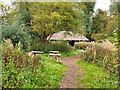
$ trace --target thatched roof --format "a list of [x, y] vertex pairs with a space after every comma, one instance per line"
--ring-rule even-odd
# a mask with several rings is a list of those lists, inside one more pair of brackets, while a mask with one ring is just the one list
[[[82, 40], [89, 41], [86, 37], [80, 34], [74, 34], [71, 32], [64, 31], [60, 31], [60, 32], [53, 34], [51, 38], [49, 39], [52, 40], [80, 40], [81, 41]], [[48, 36], [47, 40], [49, 38]], [[67, 34], [68, 33], [70, 34]]]

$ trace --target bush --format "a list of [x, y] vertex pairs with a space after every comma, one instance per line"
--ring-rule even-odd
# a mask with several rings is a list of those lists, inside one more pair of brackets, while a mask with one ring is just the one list
[[39, 62], [40, 56], [36, 56], [32, 58], [30, 57], [20, 49], [21, 45], [20, 44], [14, 48], [14, 47], [11, 41], [9, 40], [5, 40], [0, 47], [2, 47], [2, 86], [5, 88], [15, 88], [23, 84], [23, 82], [24, 84], [27, 76], [23, 74], [30, 72], [28, 73], [32, 73], [39, 67], [37, 66], [43, 65]]
[[[12, 42], [14, 46], [19, 43], [19, 40], [23, 45], [23, 49], [27, 50], [28, 46], [29, 41], [30, 43], [31, 37], [28, 33], [29, 30], [28, 29], [22, 21], [21, 22], [18, 20], [13, 23], [8, 25], [4, 25], [2, 29], [3, 31], [3, 32], [2, 34], [3, 38], [7, 39], [11, 39]], [[21, 17], [16, 18], [18, 19]]]
[[[92, 60], [94, 60], [97, 59], [97, 63], [101, 62], [102, 64], [103, 60], [105, 58], [105, 55], [107, 58], [110, 59], [110, 60], [107, 60], [107, 61], [110, 61], [111, 60], [110, 58], [112, 58], [112, 56], [114, 56], [115, 53], [115, 51], [113, 50], [113, 46], [109, 45], [105, 43], [95, 43], [93, 42], [93, 43], [87, 43], [87, 46], [88, 48], [85, 49], [87, 51], [86, 54], [90, 54], [91, 58], [92, 58]], [[110, 46], [111, 46], [111, 47]], [[89, 56], [89, 55], [88, 55]]]
[[46, 43], [33, 41], [31, 43], [31, 50], [35, 50], [39, 51], [48, 52], [53, 50], [57, 50], [61, 52], [66, 52], [72, 50], [71, 46], [70, 46], [63, 42], [59, 42], [53, 43], [49, 42], [51, 43]]
[[105, 72], [106, 72], [106, 71], [110, 73], [109, 78], [110, 76], [110, 80], [108, 81], [112, 80], [115, 81], [110, 83], [118, 84], [116, 83], [118, 79], [116, 76], [118, 76], [118, 72], [116, 64], [117, 62], [116, 63], [117, 59], [117, 54], [115, 50], [112, 48], [115, 48], [111, 45], [105, 42], [106, 43], [97, 43], [91, 42], [93, 43], [89, 43], [87, 44], [88, 46], [89, 47], [84, 50], [86, 51], [84, 56], [80, 57], [84, 60], [83, 61], [96, 64], [101, 67], [102, 67]]
[[118, 59], [117, 56], [118, 58], [117, 54], [118, 55], [114, 48], [114, 46], [107, 40], [105, 41], [99, 41], [99, 43], [95, 42], [86, 42], [82, 43], [84, 42], [76, 43], [75, 45], [76, 49], [84, 49], [86, 52], [83, 54], [81, 54], [81, 60], [84, 60], [82, 61], [87, 62], [95, 64], [101, 67], [102, 67], [102, 68], [106, 73], [106, 71], [110, 73], [109, 77], [109, 81], [106, 83], [112, 83], [114, 85], [116, 84], [117, 86], [118, 82], [118, 77], [117, 79], [118, 75], [117, 63]]
[[85, 50], [87, 46], [87, 43], [83, 42], [79, 42], [81, 43], [75, 43], [75, 49], [81, 49]]
[[59, 83], [62, 78], [62, 74], [65, 70], [65, 66], [61, 65], [63, 64], [58, 64], [53, 62], [49, 62], [49, 60], [46, 60], [48, 57], [43, 58], [42, 55], [40, 58], [40, 55], [37, 55], [33, 57], [30, 56], [26, 53], [21, 50], [22, 49], [22, 45], [21, 47], [20, 43], [14, 47], [11, 41], [12, 40], [5, 40], [4, 43], [3, 41], [1, 46], [0, 44], [0, 50], [2, 47], [2, 53], [0, 52], [2, 55], [2, 87], [5, 88], [54, 88], [58, 87]]
[[71, 46], [70, 46], [63, 42], [58, 42], [60, 43], [54, 43], [53, 46], [54, 47], [53, 50], [57, 50], [61, 52], [67, 52], [72, 50]]

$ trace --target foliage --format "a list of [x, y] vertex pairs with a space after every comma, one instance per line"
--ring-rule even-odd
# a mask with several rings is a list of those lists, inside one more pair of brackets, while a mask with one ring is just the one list
[[113, 2], [111, 1], [112, 4], [110, 6], [110, 13], [113, 14], [117, 13], [118, 11], [118, 2], [114, 2], [113, 0]]
[[78, 43], [75, 43], [75, 49], [81, 49], [85, 50], [88, 45], [86, 44], [88, 43], [82, 42]]
[[93, 40], [91, 37], [91, 33], [90, 33], [92, 29], [92, 25], [95, 25], [92, 23], [92, 19], [91, 19], [93, 15], [94, 12], [95, 2], [90, 1], [92, 2], [85, 2], [82, 0], [80, 0], [84, 2], [82, 2], [85, 8], [82, 8], [83, 12], [82, 17], [83, 18], [82, 21], [82, 25], [83, 35], [84, 33], [86, 37], [91, 41]]
[[68, 52], [63, 52], [61, 53], [62, 57], [61, 55], [62, 58], [65, 57], [76, 55], [79, 53], [81, 53], [79, 52], [83, 50], [73, 50]]
[[[44, 2], [44, 3], [26, 2], [15, 2], [12, 4], [14, 8], [11, 8], [10, 11], [8, 10], [9, 13], [6, 14], [6, 17], [4, 14], [3, 17], [5, 17], [7, 24], [9, 25], [9, 23], [13, 23], [17, 20], [13, 17], [19, 16], [19, 13], [21, 17], [20, 22], [22, 21], [25, 26], [25, 27], [29, 29], [28, 32], [30, 35], [32, 34], [36, 40], [43, 42], [46, 42], [48, 36], [52, 36], [51, 35], [62, 30], [66, 31], [81, 32], [82, 22], [81, 14], [82, 15], [83, 15], [82, 11], [83, 11], [81, 8], [85, 9], [86, 8], [84, 4], [82, 3], [75, 2], [67, 3], [64, 2], [60, 3], [55, 2], [53, 3], [48, 2], [50, 3]], [[2, 8], [5, 9], [5, 7]]]
[[[106, 30], [105, 29], [108, 22], [108, 18], [107, 13], [106, 11], [102, 11], [101, 9], [98, 9], [95, 16], [92, 18], [93, 22], [92, 29], [90, 33], [91, 33], [91, 38], [95, 39], [93, 40], [98, 40], [105, 39], [106, 38], [106, 34], [104, 33]], [[107, 32], [108, 32], [109, 31], [107, 31]]]
[[32, 57], [30, 56], [26, 53], [22, 51], [21, 50], [21, 46], [20, 44], [14, 48], [10, 40], [5, 40], [0, 47], [2, 47], [2, 58], [2, 87], [5, 88], [54, 88], [58, 87], [60, 81], [62, 77], [62, 74], [65, 70], [65, 66], [58, 64], [54, 62], [50, 62], [48, 61], [49, 59], [42, 57], [42, 59], [39, 55]]
[[91, 34], [91, 38], [96, 41], [99, 40], [103, 40], [107, 38], [108, 39], [111, 41], [112, 41], [111, 38], [114, 37], [113, 33], [115, 29], [116, 30], [117, 29], [119, 24], [118, 23], [119, 14], [118, 13], [119, 11], [118, 7], [118, 3], [116, 2], [111, 2], [110, 9], [110, 13], [106, 12], [108, 11], [103, 11], [100, 9], [98, 9], [95, 15], [95, 16], [92, 17], [93, 25], [92, 24], [92, 29], [90, 33]]
[[31, 50], [37, 50], [45, 52], [50, 52], [48, 51], [56, 50], [62, 52], [66, 52], [72, 50], [72, 48], [64, 42], [62, 42], [50, 43], [52, 42], [46, 43], [41, 42], [33, 41], [31, 43]]
[[114, 83], [118, 84], [118, 79], [113, 78], [117, 76], [118, 76], [117, 65], [118, 61], [117, 60], [118, 55], [117, 57], [117, 53], [114, 49], [114, 46], [110, 45], [112, 44], [108, 42], [101, 43], [97, 43], [93, 42], [94, 43], [87, 43], [88, 46], [87, 47], [85, 50], [86, 51], [83, 55], [82, 53], [81, 59], [85, 62], [92, 63], [97, 65], [103, 68], [103, 70], [109, 72], [109, 77], [114, 80], [112, 83], [116, 84]]
[[78, 4], [81, 4], [79, 3], [73, 3], [75, 2], [67, 3], [63, 2], [59, 3], [55, 2], [56, 3], [49, 3], [45, 2], [47, 3], [33, 3], [33, 4], [35, 8], [30, 7], [32, 21], [31, 25], [33, 30], [32, 31], [39, 41], [44, 42], [46, 41], [48, 36], [52, 36], [55, 33], [61, 31], [75, 31], [73, 30], [79, 31], [80, 25], [81, 14], [76, 10], [82, 8], [82, 6]]
[[4, 2], [1, 2], [0, 5], [1, 9], [0, 18], [0, 23], [3, 24], [7, 23], [9, 21], [10, 17], [11, 14], [9, 12], [11, 11], [11, 7], [7, 5], [6, 6]]
[[[24, 16], [23, 17], [22, 13], [18, 12], [19, 11], [18, 7], [16, 11], [16, 8], [10, 8], [12, 7], [7, 5], [1, 4], [2, 12], [2, 16], [1, 14], [0, 18], [2, 22], [2, 34], [3, 38], [7, 39], [11, 39], [13, 44], [14, 44], [14, 47], [17, 43], [18, 45], [19, 40], [23, 45], [23, 49], [26, 49], [27, 51], [28, 45], [29, 40], [30, 42], [31, 36], [29, 33], [29, 30], [27, 26], [26, 25], [25, 21], [23, 20]], [[15, 7], [14, 5], [13, 7]]]
[[29, 42], [31, 37], [30, 36], [28, 33], [28, 30], [25, 26], [25, 24], [19, 21], [20, 16], [19, 15], [18, 20], [11, 24], [6, 26], [3, 26], [2, 33], [3, 31], [3, 38], [7, 39], [11, 39], [13, 44], [14, 44], [15, 47], [16, 43], [17, 45], [19, 41], [23, 44], [23, 48], [26, 49], [27, 49], [28, 45], [28, 41]]
[[110, 75], [110, 73], [102, 70], [104, 69], [102, 68], [97, 66], [97, 65], [86, 62], [82, 62], [81, 58], [80, 60], [77, 61], [77, 63], [79, 66], [83, 66], [82, 67], [79, 72], [84, 74], [81, 75], [83, 76], [84, 75], [86, 76], [82, 79], [80, 79], [78, 78], [79, 81], [78, 82], [79, 85], [83, 85], [85, 89], [86, 88], [117, 88], [118, 86], [117, 82], [116, 82], [118, 78], [119, 77], [115, 77], [117, 76], [111, 78]]
[[[120, 65], [119, 66], [120, 62], [119, 58], [120, 54], [120, 46], [119, 48], [120, 44], [120, 2], [119, 1], [117, 2], [113, 2], [115, 1], [111, 0], [112, 4], [110, 6], [110, 12], [113, 17], [112, 22], [113, 26], [109, 26], [111, 25], [108, 26], [112, 29], [114, 28], [113, 35], [112, 33], [113, 37], [111, 37], [111, 40], [115, 46], [115, 48], [114, 48], [118, 54], [117, 60], [117, 64], [116, 64], [118, 71], [120, 77]], [[120, 78], [119, 77], [118, 83], [120, 88]]]

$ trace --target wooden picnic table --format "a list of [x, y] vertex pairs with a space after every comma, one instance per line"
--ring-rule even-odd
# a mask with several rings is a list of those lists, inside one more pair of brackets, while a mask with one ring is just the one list
[[61, 54], [59, 54], [59, 51], [49, 51], [50, 54], [47, 56], [51, 58], [49, 59], [54, 59], [55, 57], [56, 55], [57, 57], [57, 62], [62, 62], [61, 59]]
[[39, 51], [32, 51], [32, 52], [34, 55], [39, 54], [43, 54], [45, 52]]
[[59, 51], [49, 51], [49, 53], [54, 53], [52, 54], [56, 53], [59, 53]]

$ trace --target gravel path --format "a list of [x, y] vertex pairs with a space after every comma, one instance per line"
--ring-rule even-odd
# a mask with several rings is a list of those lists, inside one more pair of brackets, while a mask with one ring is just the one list
[[[59, 88], [71, 88], [80, 87], [76, 84], [78, 83], [76, 82], [79, 74], [79, 71], [81, 67], [79, 67], [76, 63], [76, 62], [80, 57], [79, 58], [80, 54], [77, 55], [71, 56], [70, 57], [66, 57], [62, 59], [63, 63], [67, 68], [66, 72], [63, 74], [63, 79], [61, 80]], [[79, 86], [81, 87], [83, 86]]]

